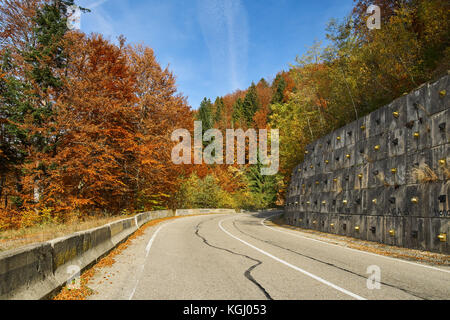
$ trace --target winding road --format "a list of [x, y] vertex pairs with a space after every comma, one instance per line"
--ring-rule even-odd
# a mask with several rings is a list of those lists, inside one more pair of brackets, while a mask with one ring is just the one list
[[97, 292], [89, 299], [140, 300], [290, 300], [374, 300], [450, 299], [450, 268], [416, 263], [352, 249], [311, 238], [307, 234], [274, 226], [265, 220], [274, 213], [256, 213], [254, 214], [214, 215], [194, 216], [168, 221], [146, 229], [144, 235], [134, 240], [128, 248], [115, 258], [116, 262], [111, 267], [100, 269], [88, 285]]

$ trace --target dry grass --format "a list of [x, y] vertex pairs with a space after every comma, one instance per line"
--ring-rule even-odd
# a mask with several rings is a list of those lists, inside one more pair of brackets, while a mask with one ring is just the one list
[[105, 217], [92, 217], [82, 221], [73, 221], [69, 223], [59, 224], [54, 223], [39, 225], [27, 228], [22, 228], [18, 230], [8, 230], [0, 232], [0, 252], [17, 248], [30, 244], [35, 243], [43, 242], [61, 237], [72, 234], [76, 232], [87, 230], [105, 225], [111, 222], [131, 217], [130, 215], [123, 216]]
[[413, 168], [412, 172], [413, 178], [417, 180], [420, 183], [429, 183], [438, 181], [438, 176], [427, 164], [423, 164], [418, 167]]

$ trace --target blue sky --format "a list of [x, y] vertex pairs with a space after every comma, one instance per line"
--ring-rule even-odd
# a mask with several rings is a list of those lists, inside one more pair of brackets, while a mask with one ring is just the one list
[[288, 69], [297, 55], [301, 55], [317, 40], [324, 40], [326, 24], [332, 18], [342, 18], [351, 11], [353, 0], [318, 0], [314, 1], [298, 0], [182, 0], [78, 0], [76, 3], [93, 11], [81, 16], [81, 30], [87, 33], [97, 32], [114, 41], [122, 33], [130, 43], [142, 43], [153, 48], [160, 64], [164, 67], [168, 65], [176, 76], [179, 90], [187, 97], [191, 106], [196, 110], [204, 96], [212, 99], [232, 92], [237, 89], [245, 89], [254, 81], [258, 81], [263, 77], [269, 80], [273, 79], [277, 72]]

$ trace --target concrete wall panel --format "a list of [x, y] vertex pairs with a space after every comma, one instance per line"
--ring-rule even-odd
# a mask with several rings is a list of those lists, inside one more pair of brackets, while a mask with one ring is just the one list
[[[448, 177], [450, 157], [449, 142], [450, 130], [449, 113], [449, 75], [433, 83], [424, 85], [407, 95], [400, 97], [391, 103], [323, 137], [307, 147], [309, 151], [300, 167], [305, 171], [301, 174], [293, 176], [287, 198], [291, 201], [293, 195], [302, 193], [297, 210], [306, 215], [302, 227], [351, 236], [389, 244], [449, 253], [448, 245], [439, 239], [438, 235], [448, 234], [449, 212], [449, 186]], [[286, 211], [292, 210], [288, 205]]]

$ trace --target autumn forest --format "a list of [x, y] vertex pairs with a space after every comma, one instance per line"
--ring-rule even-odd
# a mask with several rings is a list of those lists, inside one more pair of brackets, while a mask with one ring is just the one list
[[[330, 21], [327, 28], [327, 43], [313, 43], [305, 55], [293, 58], [289, 70], [282, 70], [272, 79], [256, 79], [249, 88], [236, 91], [222, 97], [209, 97], [207, 91], [200, 106], [191, 106], [177, 88], [176, 71], [160, 65], [152, 48], [128, 43], [124, 37], [111, 40], [99, 34], [85, 34], [67, 26], [68, 8], [74, 4], [74, 0], [0, 0], [0, 230], [27, 227], [47, 221], [60, 223], [89, 216], [120, 215], [167, 208], [215, 208], [258, 209], [282, 206], [292, 170], [302, 160], [306, 145], [336, 129], [365, 115], [426, 82], [440, 77], [450, 71], [450, 3], [444, 0], [355, 0], [353, 10], [345, 17]], [[202, 121], [204, 131], [214, 128], [224, 131], [230, 128], [280, 129], [280, 172], [273, 176], [261, 176], [260, 165], [176, 165], [171, 160], [171, 152], [175, 142], [170, 139], [174, 129], [184, 128], [193, 131], [195, 120]], [[367, 7], [372, 4], [378, 5], [382, 12], [381, 29], [371, 30], [367, 27]]]

